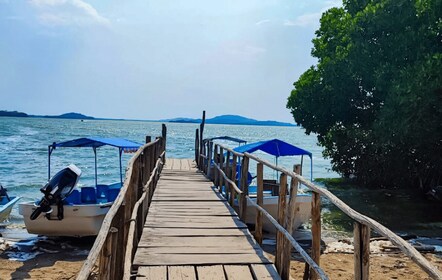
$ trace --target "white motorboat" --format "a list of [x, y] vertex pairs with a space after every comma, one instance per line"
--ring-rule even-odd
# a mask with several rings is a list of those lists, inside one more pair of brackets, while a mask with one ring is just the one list
[[4, 222], [4, 221], [8, 220], [10, 214], [13, 207], [21, 198], [21, 197], [14, 196], [10, 196], [7, 194], [7, 190], [1, 185], [0, 186], [0, 223]]
[[[95, 155], [95, 186], [90, 186], [79, 188], [75, 187], [81, 175], [81, 170], [73, 164], [54, 175], [40, 191], [44, 194], [43, 198], [36, 203], [32, 202], [19, 203], [19, 213], [23, 216], [28, 233], [52, 236], [92, 236], [97, 235], [100, 230], [103, 220], [119, 193], [121, 188], [123, 179], [121, 158], [122, 152], [135, 152], [141, 145], [124, 139], [116, 138], [109, 138], [87, 137], [59, 143], [54, 143], [49, 146], [49, 159], [48, 178], [50, 178], [50, 157], [54, 149], [60, 147], [92, 147]], [[108, 185], [97, 184], [97, 163], [96, 152], [97, 148], [105, 145], [113, 146], [119, 148], [120, 170], [120, 182]]]
[[[275, 156], [277, 161], [278, 157], [283, 156], [301, 156], [301, 166], [302, 164], [304, 155], [309, 156], [311, 169], [312, 171], [312, 154], [309, 152], [278, 139], [272, 139], [274, 140], [263, 141], [252, 143], [234, 148], [235, 151], [242, 153], [252, 153], [259, 150], [269, 154]], [[305, 194], [298, 192], [296, 197], [295, 206], [297, 210], [293, 222], [294, 230], [295, 230], [304, 223], [308, 222], [311, 216], [311, 210], [312, 196], [309, 194]], [[275, 180], [272, 182], [268, 182], [268, 186], [264, 181], [264, 187], [263, 208], [273, 217], [277, 220], [278, 212], [278, 188], [279, 186]], [[256, 214], [256, 209], [253, 207], [248, 205], [246, 215], [246, 223], [251, 224], [255, 224]], [[263, 218], [263, 229], [268, 232], [272, 233], [276, 232], [276, 229], [268, 219]], [[256, 186], [248, 186], [250, 198], [256, 202]], [[248, 173], [248, 184], [251, 184], [253, 177]], [[240, 164], [237, 165], [238, 182], [241, 181], [239, 177]], [[289, 196], [287, 194], [287, 201], [289, 200]], [[312, 172], [310, 174], [312, 177]]]

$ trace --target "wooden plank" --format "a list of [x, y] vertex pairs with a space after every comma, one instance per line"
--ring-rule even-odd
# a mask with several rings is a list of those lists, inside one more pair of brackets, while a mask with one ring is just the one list
[[190, 224], [195, 222], [198, 223], [205, 223], [225, 225], [226, 224], [243, 225], [243, 222], [240, 221], [238, 217], [232, 216], [214, 216], [209, 219], [204, 216], [178, 216], [180, 217], [172, 216], [151, 215], [146, 218], [146, 224], [158, 222], [185, 222]]
[[152, 265], [150, 266], [163, 265], [202, 265], [225, 264], [269, 264], [271, 263], [266, 257], [261, 254], [254, 253], [248, 254], [151, 254], [145, 250], [139, 250], [136, 255], [134, 261], [134, 266]]
[[240, 266], [236, 265], [224, 265], [224, 270], [228, 280], [238, 280], [249, 279], [253, 279], [250, 269], [248, 265], [244, 265]]
[[167, 267], [165, 266], [149, 266], [145, 267], [139, 267], [138, 270], [137, 279], [154, 280], [167, 280]]
[[149, 247], [139, 247], [142, 248], [146, 248], [147, 254], [209, 254], [219, 255], [228, 254], [253, 254], [255, 250], [260, 248], [253, 249], [251, 246], [224, 246], [220, 245], [214, 245], [214, 247], [208, 246], [192, 246], [194, 245], [186, 246], [176, 246], [170, 247], [172, 246], [156, 247], [157, 246]]
[[214, 217], [221, 216], [237, 216], [237, 214], [236, 213], [232, 213], [225, 209], [216, 210], [210, 209], [209, 209], [204, 212], [203, 212], [199, 209], [189, 209], [186, 211], [164, 211], [158, 210], [150, 211], [149, 213], [158, 217], [171, 217], [192, 216], [202, 216], [207, 217], [216, 216]]
[[192, 266], [169, 266], [168, 269], [168, 280], [197, 280], [195, 268]]
[[198, 279], [201, 280], [220, 280], [225, 279], [223, 267], [219, 265], [215, 266], [200, 266], [195, 269], [197, 269]]
[[[201, 198], [198, 200], [195, 199], [191, 197], [185, 198], [186, 197], [182, 198], [178, 197], [178, 198], [171, 197], [167, 198], [155, 198], [155, 195], [152, 199], [152, 201], [219, 201], [220, 199], [216, 197], [212, 197], [205, 199], [207, 198]], [[222, 201], [226, 201], [226, 199], [221, 199]]]
[[251, 267], [252, 273], [255, 279], [263, 280], [268, 279], [280, 279], [280, 277], [274, 265], [272, 264], [263, 265], [261, 264], [252, 264]]
[[216, 237], [212, 236], [190, 237], [175, 237], [163, 236], [159, 237], [155, 236], [145, 236], [144, 238], [142, 237], [139, 243], [139, 248], [146, 247], [159, 247], [182, 246], [209, 247], [209, 246], [216, 247], [224, 246], [229, 247], [233, 247], [237, 246], [240, 248], [260, 248], [250, 237], [246, 236], [224, 236]]
[[165, 228], [196, 228], [215, 229], [217, 228], [221, 230], [234, 228], [245, 229], [248, 227], [245, 225], [235, 225], [234, 223], [221, 225], [206, 223], [194, 223], [190, 224], [186, 223], [177, 223], [173, 222], [167, 223], [166, 223], [157, 222], [146, 225], [146, 227]]
[[249, 234], [248, 229], [240, 229], [236, 228], [219, 230], [218, 228], [214, 229], [210, 229], [184, 228], [143, 228], [143, 235], [148, 236], [196, 236], [196, 237], [203, 236], [243, 236]]

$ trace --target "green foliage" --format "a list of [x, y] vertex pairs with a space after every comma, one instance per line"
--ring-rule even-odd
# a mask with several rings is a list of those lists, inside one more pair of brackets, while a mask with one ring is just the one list
[[334, 169], [345, 176], [353, 174], [364, 184], [404, 186], [417, 185], [425, 189], [442, 183], [442, 0], [380, 0], [376, 1], [344, 0], [344, 8], [332, 8], [323, 14], [320, 27], [313, 41], [312, 55], [318, 59], [318, 65], [307, 70], [295, 83], [287, 104], [297, 122], [305, 128], [307, 133], [317, 133], [319, 143], [325, 148], [324, 155], [330, 158]]

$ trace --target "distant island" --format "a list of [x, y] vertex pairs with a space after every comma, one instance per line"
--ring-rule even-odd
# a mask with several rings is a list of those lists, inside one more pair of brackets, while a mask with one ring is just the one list
[[96, 119], [93, 117], [88, 116], [78, 113], [74, 113], [74, 112], [62, 114], [60, 115], [29, 115], [25, 113], [16, 111], [12, 111], [0, 110], [0, 117], [30, 117], [47, 118], [51, 118], [72, 119]]
[[[282, 122], [272, 121], [271, 120], [261, 121], [236, 115], [221, 115], [210, 119], [206, 119], [206, 124], [218, 124], [241, 125], [246, 125], [269, 126], [297, 126], [294, 124]], [[200, 123], [202, 119], [182, 118], [176, 118], [172, 119], [161, 120], [161, 121], [175, 123]]]
[[[273, 121], [271, 120], [261, 121], [237, 115], [220, 115], [210, 119], [206, 119], [206, 124], [216, 124], [239, 125], [245, 125], [268, 126], [296, 126], [295, 124]], [[97, 118], [85, 115], [78, 113], [72, 112], [59, 115], [29, 115], [25, 113], [16, 111], [12, 111], [0, 110], [0, 117], [27, 117], [46, 118], [69, 119], [94, 120], [114, 120], [116, 119], [104, 118]], [[185, 118], [175, 118], [171, 119], [166, 119], [155, 121], [158, 122], [183, 123], [201, 123], [201, 119]], [[120, 120], [125, 120], [123, 119], [117, 119]]]

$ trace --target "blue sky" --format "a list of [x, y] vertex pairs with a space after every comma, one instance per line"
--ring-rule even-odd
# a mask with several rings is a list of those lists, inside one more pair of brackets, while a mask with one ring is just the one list
[[176, 117], [200, 117], [202, 110], [206, 110], [209, 117], [224, 114], [237, 114], [262, 120], [269, 119], [284, 121], [292, 121], [291, 113], [285, 107], [293, 82], [315, 61], [310, 54], [314, 32], [318, 27], [321, 13], [328, 8], [340, 5], [341, 1], [297, 0], [274, 0], [210, 1], [196, 0], [178, 1], [166, 0], [162, 1], [134, 0], [125, 1], [71, 0], [0, 0], [0, 109], [23, 111], [32, 114], [59, 114], [72, 111], [99, 117], [141, 119], [156, 119]]

